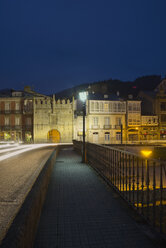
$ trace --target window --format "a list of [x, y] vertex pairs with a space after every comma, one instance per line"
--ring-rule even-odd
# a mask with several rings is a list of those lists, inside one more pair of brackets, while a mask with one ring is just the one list
[[5, 126], [8, 126], [10, 123], [9, 117], [5, 117]]
[[109, 106], [109, 112], [112, 112], [112, 103], [110, 101]]
[[16, 102], [15, 105], [15, 110], [20, 110], [20, 103]]
[[166, 115], [161, 115], [161, 122], [166, 122]]
[[116, 125], [121, 125], [122, 124], [121, 117], [116, 117]]
[[105, 103], [104, 106], [104, 111], [107, 112], [108, 112], [108, 103]]
[[166, 102], [161, 102], [160, 107], [161, 112], [162, 111], [166, 111]]
[[94, 102], [91, 102], [91, 111], [94, 111]]
[[110, 141], [110, 134], [111, 133], [107, 132], [105, 134], [105, 141], [108, 141], [106, 142]]
[[121, 103], [118, 103], [118, 112], [121, 112], [122, 107], [121, 109]]
[[94, 117], [93, 120], [93, 124], [94, 126], [98, 126], [98, 117]]
[[10, 103], [5, 103], [5, 111], [9, 111], [10, 109]]
[[128, 110], [131, 111], [132, 111], [132, 104], [130, 103], [128, 103]]
[[128, 125], [140, 125], [140, 122], [141, 118], [140, 114], [130, 114], [128, 117]]
[[140, 102], [129, 102], [128, 105], [128, 111], [131, 112], [140, 112]]
[[99, 112], [99, 103], [97, 102], [95, 102], [95, 111], [98, 112]]
[[16, 126], [20, 125], [20, 117], [15, 117], [15, 124]]
[[93, 134], [93, 143], [98, 143], [98, 133], [96, 132], [94, 133]]
[[116, 140], [119, 141], [121, 140], [121, 132], [116, 132]]
[[103, 112], [103, 102], [100, 102], [100, 111]]
[[117, 104], [115, 103], [113, 103], [113, 112], [117, 112]]
[[105, 117], [104, 120], [104, 125], [110, 125], [110, 117]]

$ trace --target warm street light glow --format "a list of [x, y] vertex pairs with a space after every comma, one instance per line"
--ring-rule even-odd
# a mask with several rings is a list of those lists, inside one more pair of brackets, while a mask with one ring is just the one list
[[79, 95], [81, 101], [85, 102], [87, 98], [87, 92], [80, 92]]
[[141, 152], [144, 157], [148, 158], [152, 153], [152, 151], [150, 150], [142, 150]]

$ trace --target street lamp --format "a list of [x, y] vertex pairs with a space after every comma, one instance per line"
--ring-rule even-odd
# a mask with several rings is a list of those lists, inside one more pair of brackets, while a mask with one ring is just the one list
[[147, 165], [148, 158], [151, 156], [152, 152], [151, 150], [141, 150], [142, 155], [145, 157], [145, 163], [146, 177], [146, 186], [148, 186], [150, 182], [149, 177], [148, 173], [149, 175], [149, 173]]
[[79, 95], [80, 99], [83, 103], [83, 142], [82, 157], [82, 161], [84, 164], [86, 160], [85, 157], [85, 120], [86, 110], [86, 106], [87, 92], [80, 92]]

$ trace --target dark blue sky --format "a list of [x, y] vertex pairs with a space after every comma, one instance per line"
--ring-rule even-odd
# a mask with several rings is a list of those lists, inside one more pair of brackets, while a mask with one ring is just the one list
[[116, 78], [122, 80], [133, 80], [139, 76], [155, 74], [162, 75], [166, 75], [166, 19], [165, 15], [166, 7], [166, 0], [0, 0], [0, 88], [11, 88], [22, 89], [24, 85], [33, 85], [36, 91], [48, 93], [56, 92], [60, 90], [80, 84], [112, 78]]

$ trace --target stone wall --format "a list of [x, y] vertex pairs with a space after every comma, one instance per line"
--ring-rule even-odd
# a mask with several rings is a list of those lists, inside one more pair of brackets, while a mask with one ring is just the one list
[[55, 100], [54, 96], [52, 97], [43, 97], [39, 96], [41, 97], [36, 97], [34, 100], [34, 141], [35, 143], [46, 142], [51, 142], [50, 136], [49, 135], [49, 131], [53, 130], [57, 130], [60, 134], [60, 138], [59, 142], [64, 143], [68, 143], [72, 142], [73, 136], [73, 105], [74, 99], [73, 101], [65, 100]]

